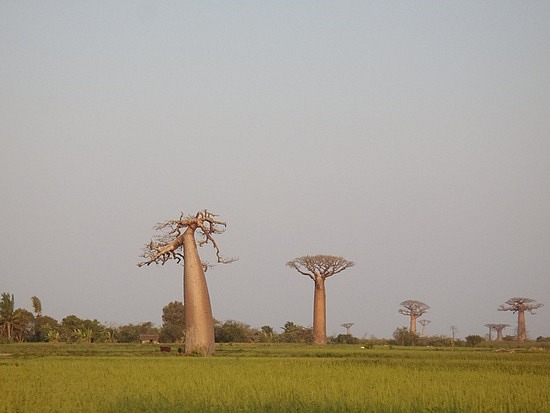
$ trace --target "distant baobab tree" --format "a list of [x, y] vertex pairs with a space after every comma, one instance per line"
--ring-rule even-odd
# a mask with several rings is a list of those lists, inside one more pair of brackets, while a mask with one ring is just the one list
[[499, 306], [498, 311], [511, 311], [515, 314], [517, 311], [518, 315], [518, 321], [517, 334], [518, 340], [521, 344], [526, 340], [527, 336], [525, 318], [525, 310], [535, 315], [534, 310], [539, 308], [544, 305], [541, 303], [536, 303], [536, 301], [530, 298], [522, 297], [513, 297], [506, 301], [505, 304]]
[[235, 261], [223, 259], [213, 235], [224, 233], [227, 223], [216, 220], [217, 215], [206, 210], [198, 212], [195, 216], [185, 216], [181, 214], [179, 219], [157, 224], [154, 228], [161, 233], [145, 246], [142, 257], [146, 260], [139, 263], [139, 267], [153, 263], [163, 265], [172, 258], [178, 262], [184, 261], [184, 273], [183, 277], [185, 314], [186, 325], [185, 330], [185, 354], [213, 355], [215, 346], [214, 335], [214, 321], [205, 274], [206, 265], [200, 259], [195, 238], [196, 230], [200, 238], [198, 244], [200, 246], [210, 243], [216, 251], [217, 263], [227, 263]]
[[458, 329], [455, 325], [450, 326], [450, 327], [452, 334], [451, 343], [451, 345], [454, 349], [455, 340], [455, 336], [458, 331]]
[[345, 328], [346, 328], [346, 335], [350, 336], [351, 335], [350, 328], [355, 324], [353, 323], [345, 323], [340, 325]]
[[419, 320], [420, 325], [421, 323], [422, 328], [421, 333], [421, 337], [426, 337], [426, 328], [429, 323], [431, 323], [431, 321], [429, 320], [423, 319], [425, 320]]
[[492, 332], [493, 330], [497, 332], [497, 341], [500, 342], [503, 340], [502, 333], [503, 329], [508, 326], [510, 325], [508, 324], [496, 324], [491, 323], [483, 325], [489, 329], [488, 341], [492, 341]]
[[306, 256], [300, 257], [288, 262], [287, 266], [295, 269], [301, 274], [310, 278], [315, 282], [314, 297], [313, 328], [314, 344], [323, 345], [327, 343], [326, 332], [326, 301], [325, 280], [330, 277], [351, 267], [355, 264], [341, 257], [326, 255], [317, 255], [313, 256]]
[[488, 341], [492, 341], [492, 331], [494, 328], [496, 324], [485, 324], [484, 326], [488, 328], [489, 329], [488, 340]]
[[504, 329], [505, 328], [509, 326], [509, 324], [493, 324], [493, 328], [497, 333], [497, 342], [502, 342], [503, 340], [503, 333], [502, 333]]
[[422, 302], [414, 300], [407, 300], [400, 303], [403, 308], [399, 309], [399, 313], [410, 317], [410, 326], [409, 331], [417, 335], [416, 321], [418, 318], [425, 314], [430, 307], [426, 304]]

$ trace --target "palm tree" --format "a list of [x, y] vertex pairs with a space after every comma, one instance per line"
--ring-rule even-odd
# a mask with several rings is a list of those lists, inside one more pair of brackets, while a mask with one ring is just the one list
[[2, 295], [0, 302], [0, 325], [2, 333], [6, 334], [8, 341], [11, 341], [13, 328], [14, 316], [15, 312], [14, 305], [14, 295], [4, 292]]
[[39, 298], [35, 296], [33, 296], [32, 298], [31, 296], [32, 304], [33, 308], [36, 315], [36, 318], [39, 318], [42, 314], [42, 307], [41, 302]]
[[40, 319], [42, 315], [42, 307], [41, 302], [39, 298], [35, 296], [33, 296], [32, 298], [31, 296], [32, 304], [35, 313], [34, 334], [34, 339], [37, 341], [42, 341], [42, 338], [40, 332], [40, 327], [41, 321]]

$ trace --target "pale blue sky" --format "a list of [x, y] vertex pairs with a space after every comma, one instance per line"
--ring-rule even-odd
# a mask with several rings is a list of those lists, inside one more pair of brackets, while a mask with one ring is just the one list
[[287, 320], [311, 325], [313, 283], [284, 265], [289, 259], [308, 254], [335, 254], [356, 262], [355, 267], [327, 281], [329, 334], [344, 332], [340, 324], [353, 321], [352, 334], [388, 337], [408, 320], [397, 312], [401, 301], [414, 298], [430, 305], [428, 334], [450, 334], [449, 325], [457, 325], [460, 336], [486, 333], [485, 323], [515, 323], [515, 316], [495, 310], [511, 296], [529, 296], [547, 305], [526, 320], [531, 336], [550, 335], [550, 3], [543, 1], [374, 1], [306, 2], [0, 1], [0, 151], [1, 229], [0, 290], [15, 294], [16, 305], [30, 309], [33, 294], [41, 298], [45, 313], [60, 319], [70, 314], [115, 323], [150, 321], [160, 324], [162, 305], [182, 298], [180, 266], [136, 268], [141, 247], [151, 238], [153, 224], [207, 207], [229, 222], [228, 231], [217, 239], [225, 255], [240, 257], [237, 263], [217, 267], [207, 273], [215, 317], [280, 328]]

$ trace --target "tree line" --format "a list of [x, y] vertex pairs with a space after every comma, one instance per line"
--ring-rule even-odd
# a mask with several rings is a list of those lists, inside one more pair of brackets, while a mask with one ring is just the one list
[[[34, 295], [31, 299], [33, 312], [20, 308], [15, 308], [14, 295], [3, 292], [0, 304], [0, 343], [21, 342], [77, 343], [136, 343], [143, 342], [145, 337], [156, 336], [161, 343], [184, 343], [186, 330], [185, 307], [183, 303], [177, 301], [171, 302], [162, 308], [162, 325], [157, 328], [151, 321], [117, 326], [104, 324], [95, 319], [83, 319], [71, 314], [59, 321], [52, 317], [43, 314], [41, 300]], [[272, 326], [266, 325], [256, 328], [238, 320], [214, 321], [214, 335], [216, 343], [294, 343], [315, 344], [314, 328], [288, 321], [280, 328], [281, 332], [277, 332]], [[351, 334], [350, 328], [354, 323], [345, 323], [346, 333], [327, 337], [325, 342], [339, 344], [355, 344], [370, 348], [375, 345], [422, 346], [444, 347], [455, 346], [479, 346], [491, 342], [491, 335], [487, 339], [478, 335], [467, 336], [465, 340], [453, 339], [444, 335], [428, 336], [425, 331], [420, 335], [406, 327], [398, 327], [391, 338], [357, 338]], [[505, 335], [501, 341], [509, 343], [517, 340], [517, 336]], [[400, 305], [407, 311], [416, 306], [408, 300]], [[550, 342], [550, 337], [537, 337], [538, 342]], [[425, 309], [426, 305], [417, 307]]]
[[[183, 303], [176, 301], [170, 303], [162, 309], [162, 324], [160, 328], [155, 326], [152, 322], [146, 322], [117, 326], [104, 324], [95, 319], [83, 319], [71, 314], [59, 321], [50, 316], [43, 314], [41, 300], [37, 297], [32, 297], [33, 313], [23, 308], [15, 308], [15, 302], [14, 295], [4, 292], [0, 302], [0, 343], [23, 342], [102, 343], [140, 343], [143, 336], [157, 336], [159, 342], [168, 343], [183, 343], [185, 339], [185, 311]], [[282, 333], [275, 332], [274, 328], [266, 325], [259, 328], [254, 328], [247, 324], [239, 321], [229, 320], [223, 322], [214, 320], [215, 342], [268, 342], [309, 343], [313, 342], [312, 328], [302, 326], [289, 321], [282, 327]]]

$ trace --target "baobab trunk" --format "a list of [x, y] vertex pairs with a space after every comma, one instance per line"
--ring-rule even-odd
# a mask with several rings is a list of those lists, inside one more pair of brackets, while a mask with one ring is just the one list
[[417, 316], [416, 316], [413, 314], [411, 314], [410, 319], [410, 329], [409, 327], [410, 332], [415, 333], [415, 335], [417, 331], [416, 326], [416, 322]]
[[186, 321], [185, 350], [185, 354], [200, 354], [205, 356], [212, 355], [215, 349], [214, 328], [214, 322], [206, 279], [203, 266], [199, 257], [194, 234], [196, 227], [189, 226], [185, 231], [183, 235], [184, 265], [184, 304]]
[[314, 301], [313, 330], [314, 344], [323, 345], [327, 343], [326, 336], [326, 299], [325, 280], [321, 277], [316, 277], [315, 282]]
[[518, 314], [518, 339], [520, 343], [523, 343], [526, 339], [526, 335], [525, 316], [525, 312], [523, 309], [519, 309]]

